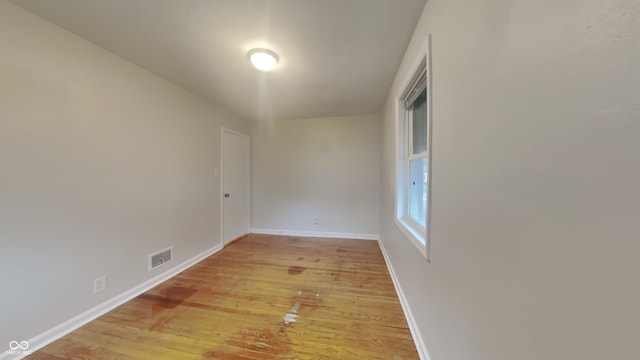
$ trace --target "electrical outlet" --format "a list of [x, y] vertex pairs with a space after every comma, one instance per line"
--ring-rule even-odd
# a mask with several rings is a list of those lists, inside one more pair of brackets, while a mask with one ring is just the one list
[[94, 294], [97, 294], [102, 292], [106, 290], [107, 288], [107, 277], [108, 276], [104, 275], [94, 280]]

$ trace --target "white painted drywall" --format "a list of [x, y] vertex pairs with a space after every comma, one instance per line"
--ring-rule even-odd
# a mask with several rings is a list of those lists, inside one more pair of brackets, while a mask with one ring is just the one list
[[[287, 232], [301, 232], [378, 235], [379, 227], [380, 117], [375, 115], [326, 118], [280, 120], [256, 122], [252, 131], [252, 229], [283, 230]], [[313, 224], [317, 217], [318, 225]]]
[[[159, 272], [147, 273], [147, 254], [174, 245], [173, 267], [220, 243], [220, 183], [214, 172], [220, 161], [220, 129], [222, 125], [245, 132], [250, 131], [248, 123], [229, 114], [172, 84], [90, 43], [5, 1], [0, 1], [0, 250], [0, 352], [13, 340], [26, 340], [144, 282]], [[108, 278], [108, 290], [98, 295], [93, 295], [93, 279], [106, 274]]]
[[[383, 121], [383, 141], [381, 237], [433, 360], [592, 360], [637, 358], [640, 353], [640, 285], [640, 94], [640, 1], [631, 0], [599, 0], [489, 1], [429, 0], [390, 92]], [[432, 264], [428, 264], [397, 228], [393, 220], [394, 188], [394, 98], [423, 40], [432, 33], [433, 103]]]

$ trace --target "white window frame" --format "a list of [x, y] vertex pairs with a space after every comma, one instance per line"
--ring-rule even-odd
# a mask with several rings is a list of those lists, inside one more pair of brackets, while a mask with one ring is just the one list
[[[431, 259], [430, 233], [431, 223], [431, 213], [432, 143], [432, 98], [431, 65], [431, 35], [428, 35], [405, 77], [396, 96], [395, 106], [396, 120], [396, 174], [395, 178], [396, 202], [395, 222], [399, 228], [426, 259], [429, 263]], [[412, 124], [410, 110], [406, 110], [402, 98], [406, 91], [411, 85], [415, 75], [420, 71], [422, 66], [425, 66], [426, 74], [426, 83], [427, 149], [422, 153], [409, 155], [413, 148]], [[419, 224], [408, 215], [409, 197], [409, 160], [427, 157], [427, 202], [425, 226]]]

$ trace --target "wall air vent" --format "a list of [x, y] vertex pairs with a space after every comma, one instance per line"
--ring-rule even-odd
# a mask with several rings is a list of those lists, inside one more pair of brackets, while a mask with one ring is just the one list
[[148, 255], [148, 270], [151, 271], [173, 260], [173, 247], [170, 247]]

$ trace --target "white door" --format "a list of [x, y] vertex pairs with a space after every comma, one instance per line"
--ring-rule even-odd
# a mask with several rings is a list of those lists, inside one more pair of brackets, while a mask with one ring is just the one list
[[250, 137], [232, 130], [223, 128], [222, 133], [221, 180], [222, 200], [222, 240], [224, 244], [241, 236], [249, 233], [250, 211]]

